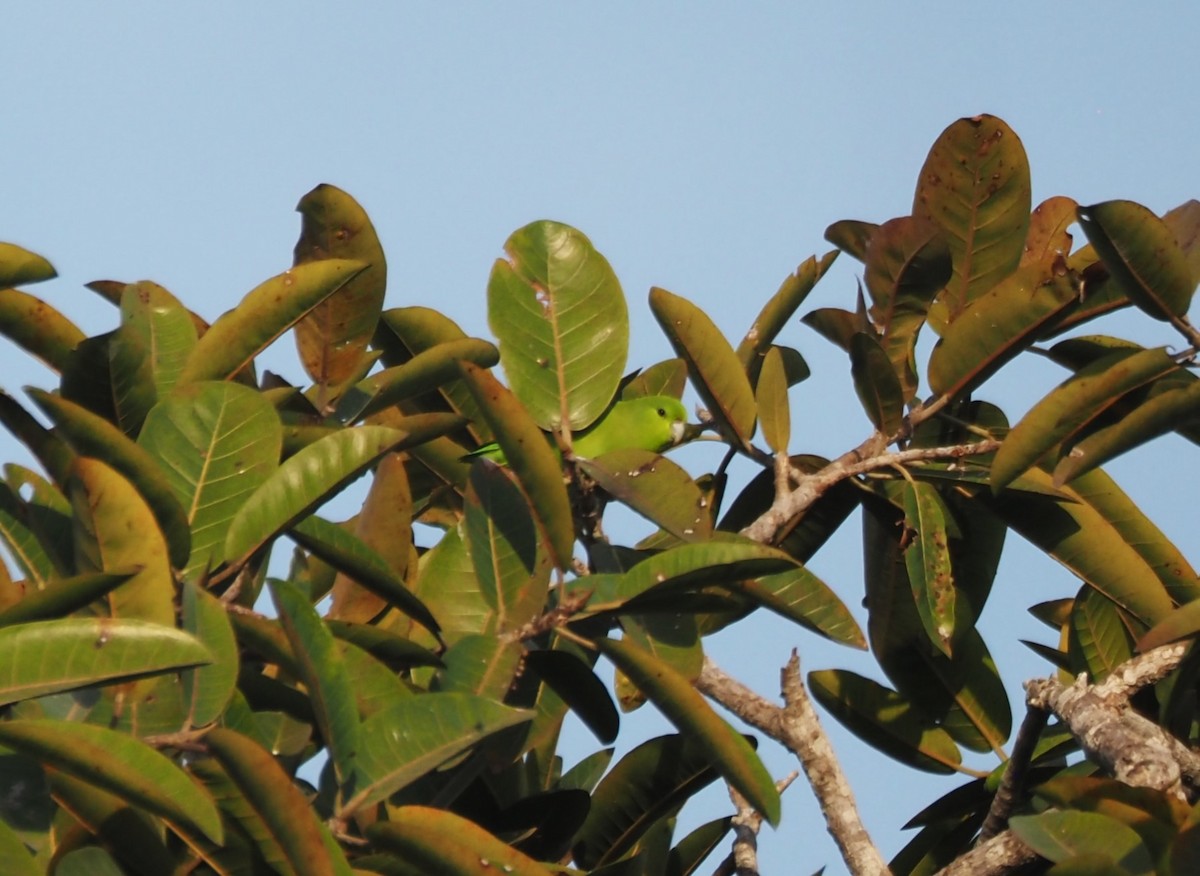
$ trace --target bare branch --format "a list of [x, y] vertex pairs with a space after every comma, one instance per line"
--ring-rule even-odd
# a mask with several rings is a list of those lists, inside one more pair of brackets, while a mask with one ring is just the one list
[[802, 682], [798, 654], [794, 651], [781, 676], [785, 706], [780, 708], [726, 674], [707, 658], [697, 683], [699, 689], [743, 720], [783, 744], [798, 757], [820, 805], [830, 834], [838, 846], [849, 872], [855, 876], [882, 876], [891, 872], [863, 826], [849, 783], [840, 767]]
[[773, 543], [776, 536], [794, 518], [805, 511], [826, 492], [842, 480], [882, 468], [929, 460], [956, 459], [995, 451], [999, 446], [999, 441], [987, 440], [972, 443], [929, 448], [914, 448], [888, 453], [883, 452], [888, 439], [877, 433], [857, 448], [846, 453], [817, 472], [807, 474], [794, 470], [792, 476], [796, 484], [795, 489], [778, 496], [769, 509], [740, 533], [744, 536], [763, 543]]
[[977, 846], [937, 873], [936, 876], [1004, 876], [1013, 872], [1022, 866], [1038, 859], [1038, 855], [1008, 830]]
[[1131, 693], [1162, 678], [1179, 664], [1188, 647], [1184, 642], [1158, 648], [1132, 659], [1116, 669], [1106, 681], [1097, 685], [1089, 685], [1086, 675], [1079, 676], [1073, 685], [1065, 686], [1055, 678], [1036, 679], [1025, 683], [1027, 702], [1032, 706], [1048, 710], [1057, 715], [1079, 741], [1085, 752], [1116, 778], [1130, 785], [1157, 788], [1186, 801], [1184, 781], [1194, 786], [1200, 773], [1200, 759], [1176, 738], [1131, 708], [1128, 699]]

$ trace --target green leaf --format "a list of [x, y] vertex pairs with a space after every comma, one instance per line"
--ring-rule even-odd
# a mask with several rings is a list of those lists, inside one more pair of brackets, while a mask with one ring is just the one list
[[139, 618], [170, 626], [175, 624], [174, 587], [165, 541], [150, 507], [130, 482], [118, 472], [96, 459], [80, 456], [75, 462], [67, 488], [74, 514], [76, 567], [82, 572], [121, 572], [140, 567], [134, 576], [107, 594], [95, 610], [112, 618]]
[[61, 618], [80, 610], [102, 598], [134, 576], [136, 572], [103, 572], [62, 578], [56, 577], [43, 583], [40, 589], [31, 588], [19, 601], [0, 611], [0, 627], [56, 618]]
[[1200, 598], [1180, 606], [1167, 614], [1137, 641], [1138, 651], [1144, 652], [1159, 646], [1190, 637], [1200, 631]]
[[367, 838], [376, 846], [401, 856], [404, 861], [416, 865], [425, 873], [435, 873], [441, 876], [476, 876], [491, 868], [510, 876], [552, 876], [550, 870], [467, 819], [447, 811], [419, 806], [402, 806], [391, 811], [391, 821], [376, 823], [367, 828]]
[[649, 451], [633, 449], [611, 451], [593, 459], [579, 459], [577, 465], [607, 493], [679, 539], [685, 541], [706, 541], [712, 533], [712, 523], [708, 500], [689, 473], [671, 460]]
[[713, 416], [719, 430], [737, 445], [747, 445], [753, 435], [756, 416], [754, 393], [745, 369], [738, 356], [708, 316], [699, 307], [661, 288], [651, 288], [649, 306], [678, 356], [686, 360], [693, 385]]
[[746, 595], [756, 603], [832, 641], [862, 649], [866, 649], [866, 641], [856, 620], [835, 592], [806, 567], [802, 566], [756, 579], [739, 580], [734, 586], [735, 591]]
[[860, 738], [882, 752], [908, 766], [928, 772], [950, 774], [962, 762], [958, 747], [948, 733], [924, 717], [902, 695], [871, 680], [846, 670], [822, 670], [809, 673], [808, 684], [814, 698], [840, 722]]
[[[459, 527], [453, 527], [445, 532], [436, 545], [422, 556], [413, 590], [437, 619], [441, 628], [440, 635], [447, 643], [452, 644], [466, 634], [490, 631], [494, 620], [494, 613], [484, 599]], [[406, 632], [419, 644], [434, 645], [437, 641], [431, 636], [420, 637], [414, 628]]]
[[672, 607], [682, 590], [696, 590], [709, 585], [734, 586], [732, 582], [742, 578], [753, 578], [791, 570], [798, 566], [793, 559], [779, 550], [737, 537], [724, 536], [723, 540], [681, 545], [646, 557], [621, 576], [591, 576], [568, 583], [572, 589], [594, 591], [592, 606], [611, 600], [623, 604], [623, 609], [647, 609], [655, 602], [664, 602]]
[[5, 822], [0, 821], [0, 859], [4, 860], [7, 871], [11, 876], [43, 876], [44, 870], [40, 867], [35, 865], [34, 858], [17, 832]]
[[8, 287], [44, 281], [58, 277], [57, 272], [48, 260], [41, 256], [12, 243], [0, 243], [0, 287]]
[[414, 396], [437, 389], [460, 378], [458, 362], [468, 361], [482, 368], [489, 368], [497, 364], [499, 357], [497, 349], [489, 342], [473, 338], [465, 338], [444, 342], [418, 353], [407, 361], [365, 378], [345, 394], [334, 415], [343, 422], [357, 421]]
[[524, 489], [547, 541], [553, 561], [558, 568], [569, 568], [575, 538], [572, 512], [563, 480], [561, 460], [555, 450], [548, 445], [543, 434], [515, 395], [503, 387], [491, 374], [468, 363], [461, 366], [465, 383], [479, 406], [486, 422], [506, 456], [509, 465]]
[[59, 618], [54, 620], [18, 624], [0, 629], [0, 706], [61, 691], [153, 675], [210, 662], [213, 656], [200, 642], [182, 631], [141, 620], [92, 618]]
[[1036, 815], [1014, 816], [1009, 823], [1010, 828], [1018, 838], [1040, 855], [1054, 862], [1069, 862], [1072, 857], [1086, 854], [1106, 857], [1132, 873], [1155, 873], [1153, 858], [1134, 830], [1109, 816], [1093, 812], [1049, 810]]
[[641, 839], [652, 826], [674, 813], [689, 799], [718, 777], [705, 748], [694, 738], [681, 735], [656, 737], [640, 744], [623, 757], [600, 782], [592, 796], [592, 805], [587, 818], [577, 837], [573, 853], [578, 864], [589, 869], [601, 867], [623, 858]]
[[171, 564], [180, 568], [186, 563], [190, 549], [191, 534], [187, 517], [164, 472], [151, 455], [109, 422], [73, 402], [40, 390], [28, 389], [29, 395], [54, 423], [58, 431], [78, 454], [102, 459], [132, 485], [152, 512], [156, 523], [166, 541]]
[[1031, 183], [1027, 158], [1019, 137], [999, 118], [989, 115], [981, 115], [953, 122], [936, 140], [921, 170], [913, 203], [913, 215], [930, 219], [945, 229], [953, 264], [953, 274], [938, 302], [945, 315], [937, 323], [952, 323], [970, 302], [981, 297], [1008, 276], [1020, 262], [1030, 221]]
[[270, 861], [274, 850], [281, 851], [287, 865], [299, 876], [339, 876], [349, 870], [344, 859], [338, 862], [332, 855], [342, 856], [326, 842], [314, 811], [299, 789], [273, 756], [252, 740], [233, 730], [218, 728], [206, 734], [205, 743], [248, 803], [257, 823], [265, 827], [267, 834], [259, 844], [265, 858]]
[[201, 381], [183, 386], [151, 409], [139, 437], [139, 445], [158, 461], [175, 496], [186, 511], [192, 534], [191, 552], [183, 572], [188, 578], [207, 568], [215, 568], [228, 559], [238, 559], [225, 555], [224, 544], [232, 520], [241, 506], [278, 466], [282, 443], [282, 426], [272, 406], [255, 390], [230, 382]]
[[1022, 265], [1033, 263], [1049, 264], [1061, 257], [1065, 257], [1070, 253], [1073, 239], [1067, 229], [1075, 223], [1077, 203], [1072, 199], [1062, 196], [1055, 196], [1045, 200], [1035, 208], [1032, 214], [1021, 260]]
[[21, 719], [0, 723], [0, 743], [84, 782], [105, 790], [168, 821], [203, 834], [214, 842], [220, 843], [223, 831], [217, 810], [211, 798], [184, 772], [167, 757], [126, 733], [93, 725], [45, 719]]
[[777, 453], [786, 453], [790, 441], [791, 415], [788, 400], [788, 384], [781, 351], [772, 345], [766, 352], [756, 386], [756, 402], [764, 438], [771, 450]]
[[762, 361], [773, 345], [776, 338], [817, 283], [825, 274], [839, 253], [832, 250], [819, 260], [814, 256], [810, 257], [785, 279], [776, 293], [762, 309], [737, 349], [737, 354], [752, 383], [757, 385]]
[[237, 307], [218, 318], [196, 344], [179, 378], [179, 383], [207, 380], [228, 380], [249, 365], [258, 354], [317, 305], [368, 268], [362, 262], [337, 259], [329, 259], [300, 265], [266, 281], [247, 294]]
[[61, 313], [42, 300], [17, 289], [0, 288], [0, 333], [57, 372], [64, 372], [72, 352], [85, 338], [84, 333]]
[[499, 342], [501, 361], [516, 396], [523, 403], [538, 426], [549, 431], [580, 431], [595, 422], [609, 405], [616, 392], [628, 353], [628, 314], [623, 293], [612, 267], [581, 232], [564, 224], [544, 220], [528, 224], [511, 235], [504, 245], [509, 259], [495, 262], [488, 285], [488, 321]]
[[523, 652], [519, 645], [510, 639], [488, 634], [468, 634], [458, 639], [443, 655], [443, 669], [437, 674], [434, 686], [440, 691], [475, 694], [499, 701], [506, 697], [519, 670]]
[[885, 223], [873, 232], [865, 257], [865, 280], [872, 302], [869, 313], [883, 348], [901, 385], [905, 402], [916, 395], [918, 383], [914, 362], [914, 351], [918, 335], [935, 295], [945, 286], [952, 273], [951, 255], [942, 228], [930, 220], [918, 217], [902, 217]]
[[75, 453], [59, 435], [43, 426], [11, 396], [0, 390], [0, 421], [11, 434], [27, 447], [51, 478], [60, 485], [66, 482]]
[[686, 387], [687, 373], [686, 361], [679, 358], [672, 358], [654, 364], [626, 379], [622, 386], [619, 399], [623, 401], [635, 398], [659, 395], [681, 398]]
[[310, 516], [297, 524], [288, 531], [289, 536], [322, 560], [423, 625], [435, 635], [440, 629], [437, 620], [427, 607], [406, 585], [404, 578], [395, 572], [379, 554], [345, 529], [315, 516]]
[[682, 733], [689, 736], [705, 750], [722, 776], [735, 788], [773, 825], [777, 825], [780, 817], [780, 799], [772, 778], [746, 740], [717, 715], [686, 678], [635, 644], [601, 638], [596, 645], [663, 713]]
[[962, 612], [956, 602], [956, 589], [951, 566], [947, 527], [948, 512], [935, 487], [925, 482], [908, 483], [904, 495], [905, 522], [916, 533], [915, 537], [904, 553], [907, 570], [919, 614], [929, 640], [946, 656], [951, 656]]
[[856, 332], [873, 330], [864, 312], [855, 313], [839, 308], [827, 307], [811, 311], [801, 318], [801, 322], [818, 332], [823, 337], [845, 351], [849, 352], [851, 339]]
[[1071, 613], [1068, 641], [1068, 652], [1077, 662], [1072, 664], [1085, 666], [1090, 678], [1098, 682], [1107, 677], [1111, 671], [1133, 655], [1131, 638], [1124, 625], [1119, 611], [1114, 603], [1096, 590], [1085, 586], [1079, 596], [1075, 599]]
[[[16, 492], [6, 484], [0, 484], [0, 538], [32, 588], [40, 590], [44, 589], [48, 581], [57, 576], [59, 563], [44, 547], [38, 535], [28, 523], [28, 505], [20, 499]], [[69, 550], [65, 559], [69, 562]]]
[[357, 792], [340, 813], [345, 817], [383, 800], [466, 751], [495, 732], [530, 721], [532, 712], [512, 708], [486, 698], [462, 692], [435, 692], [403, 700], [374, 714], [361, 725], [359, 764], [360, 778]]
[[539, 551], [539, 537], [536, 524], [523, 494], [504, 469], [488, 461], [472, 466], [468, 490], [464, 498], [464, 536], [483, 598], [496, 614], [496, 632], [509, 632], [519, 629], [540, 614], [545, 604], [549, 585], [550, 567], [543, 552]]
[[1019, 268], [994, 287], [971, 302], [950, 327], [946, 329], [931, 354], [928, 366], [928, 379], [933, 392], [956, 397], [971, 392], [1053, 326], [1077, 301], [1077, 291], [1068, 274], [1037, 264], [1030, 264]]
[[336, 646], [334, 638], [305, 596], [294, 583], [285, 581], [270, 581], [270, 587], [274, 603], [296, 659], [296, 668], [308, 694], [322, 736], [329, 750], [343, 794], [353, 793], [357, 757], [359, 752], [360, 722], [344, 660]]
[[224, 545], [224, 556], [230, 559], [243, 557], [292, 526], [320, 505], [329, 500], [356, 479], [381, 456], [423, 437], [383, 426], [361, 426], [327, 435], [297, 452], [276, 469], [247, 497], [230, 522]]
[[1100, 428], [1077, 441], [1055, 467], [1053, 474], [1056, 486], [1066, 483], [1083, 473], [1093, 470], [1111, 459], [1172, 430], [1179, 429], [1181, 424], [1194, 421], [1200, 412], [1200, 382], [1192, 381], [1188, 387], [1167, 390], [1154, 395], [1112, 424]]
[[302, 214], [301, 233], [294, 252], [294, 265], [299, 266], [331, 259], [356, 260], [366, 266], [360, 273], [318, 304], [296, 324], [296, 342], [301, 361], [309, 377], [322, 388], [339, 385], [352, 376], [360, 366], [379, 319], [385, 295], [387, 272], [386, 260], [372, 224], [364, 209], [347, 193], [329, 184], [321, 184], [305, 195], [295, 209]]
[[1072, 486], [1134, 550], [1154, 572], [1174, 602], [1183, 603], [1200, 597], [1200, 577], [1185, 556], [1105, 472], [1097, 470], [1077, 479]]
[[901, 383], [887, 354], [877, 340], [868, 333], [858, 332], [850, 339], [851, 370], [856, 392], [864, 409], [875, 428], [883, 435], [890, 436], [897, 434], [903, 425], [905, 396]]
[[181, 678], [189, 711], [188, 723], [193, 727], [202, 727], [214, 722], [222, 715], [236, 689], [239, 666], [239, 655], [236, 640], [224, 605], [207, 591], [188, 581], [182, 587], [182, 627], [207, 648], [213, 658], [210, 664], [182, 673]]
[[1080, 225], [1114, 279], [1139, 309], [1160, 321], [1181, 317], [1187, 313], [1197, 284], [1187, 257], [1164, 222], [1141, 204], [1118, 200], [1080, 207], [1077, 212]]
[[[1068, 501], [1032, 493], [1005, 491], [987, 503], [1008, 525], [1146, 625], [1154, 625], [1172, 609], [1172, 601], [1163, 578], [1173, 583], [1179, 579], [1158, 567], [1164, 556], [1156, 542], [1146, 555], [1139, 550], [1140, 542], [1156, 530], [1112, 480], [1100, 470], [1093, 470], [1062, 489]], [[1033, 482], [1050, 485], [1050, 476], [1035, 468], [1025, 476]]]
[[1010, 432], [997, 452], [992, 465], [992, 489], [997, 492], [1028, 469], [1053, 447], [1065, 441], [1069, 444], [1072, 436], [1132, 390], [1173, 371], [1178, 367], [1165, 348], [1152, 348], [1133, 353], [1120, 350], [1098, 359], [1061, 384], [1035, 405]]

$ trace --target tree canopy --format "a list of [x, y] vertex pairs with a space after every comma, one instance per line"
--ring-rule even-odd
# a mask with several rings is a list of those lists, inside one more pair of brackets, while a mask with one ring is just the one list
[[[769, 774], [757, 749], [781, 744], [797, 756], [850, 872], [1192, 874], [1200, 863], [1197, 682], [1200, 576], [1102, 466], [1169, 432], [1200, 443], [1199, 333], [1186, 317], [1200, 276], [1200, 203], [1191, 200], [1161, 216], [1130, 200], [1083, 205], [1060, 195], [1035, 206], [1021, 139], [998, 117], [958, 119], [937, 138], [917, 178], [911, 214], [882, 222], [837, 220], [825, 232], [832, 247], [789, 273], [735, 345], [692, 300], [656, 287], [648, 307], [675, 356], [657, 363], [629, 363], [630, 312], [616, 270], [579, 229], [543, 219], [512, 232], [485, 282], [490, 339], [467, 337], [449, 315], [426, 307], [387, 306], [387, 261], [368, 214], [349, 193], [321, 184], [298, 202], [303, 224], [291, 265], [210, 322], [153, 281], [88, 283], [115, 308], [115, 328], [90, 338], [59, 310], [19, 288], [56, 276], [48, 260], [13, 244], [0, 245], [0, 334], [48, 366], [58, 386], [0, 395], [0, 420], [39, 466], [8, 464], [0, 481], [0, 689], [1, 858], [11, 874], [631, 874], [684, 876], [719, 861], [718, 872], [752, 873], [759, 825], [788, 823], [784, 778]], [[1046, 660], [1047, 678], [1031, 680], [1018, 729], [997, 663], [979, 629], [1010, 529], [1070, 570], [1079, 590], [1028, 608], [1058, 636], [1058, 646], [1030, 645]], [[887, 684], [844, 669], [802, 670], [784, 654], [782, 701], [752, 691], [705, 656], [704, 638], [763, 610], [846, 647], [869, 650]], [[865, 830], [813, 702], [874, 750], [870, 755], [946, 777], [946, 796], [907, 819], [916, 836], [887, 864]], [[792, 433], [791, 389], [810, 375], [799, 344], [836, 344], [865, 415], [862, 441], [830, 459], [804, 451]], [[1032, 354], [1062, 366], [1064, 380], [1017, 417], [988, 401], [988, 380]], [[805, 565], [848, 520], [862, 520], [863, 593], [837, 593]], [[835, 258], [861, 262], [857, 300], [796, 315]], [[696, 792], [718, 780], [730, 788], [730, 814], [679, 836], [676, 818]], [[676, 729], [613, 758], [624, 711], [657, 708]], [[1088, 332], [1092, 322], [1119, 309], [1162, 334], [1158, 347]], [[668, 456], [677, 442], [717, 441], [725, 453], [712, 471], [690, 472]], [[596, 739], [595, 753], [570, 765], [558, 754], [564, 719], [573, 712]], [[292, 329], [302, 374], [263, 372], [256, 359]], [[612, 506], [629, 508], [646, 526], [636, 543], [621, 543], [603, 525]], [[361, 477], [370, 483], [358, 514], [330, 520], [329, 501]], [[964, 765], [964, 754], [994, 758], [991, 772]], [[700, 401], [696, 422], [684, 423], [686, 393]], [[866, 605], [865, 630], [846, 604]], [[320, 762], [315, 785], [299, 771]], [[744, 736], [724, 712], [758, 731]]]

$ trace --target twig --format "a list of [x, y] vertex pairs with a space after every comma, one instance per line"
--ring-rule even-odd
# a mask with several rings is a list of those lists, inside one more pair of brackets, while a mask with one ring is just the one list
[[706, 657], [697, 685], [700, 690], [746, 722], [783, 744], [798, 757], [820, 805], [829, 830], [852, 876], [882, 876], [889, 873], [886, 863], [871, 840], [861, 820], [849, 783], [841, 769], [802, 682], [798, 654], [794, 651], [781, 676], [785, 706], [781, 708], [762, 697], [725, 673]]
[[999, 788], [994, 796], [979, 836], [978, 843], [986, 842], [1006, 829], [1008, 820], [1023, 788], [1031, 760], [1042, 731], [1047, 723], [1048, 713], [1043, 709], [1030, 706], [1019, 730]]
[[992, 452], [998, 449], [1001, 442], [994, 440], [930, 448], [912, 448], [888, 453], [884, 453], [886, 438], [877, 433], [855, 449], [846, 453], [818, 471], [810, 474], [792, 472], [797, 488], [776, 498], [771, 507], [752, 523], [741, 531], [742, 535], [762, 543], [772, 543], [779, 532], [794, 518], [805, 511], [826, 492], [842, 480], [882, 468], [902, 465], [913, 462], [944, 459], [956, 459]]

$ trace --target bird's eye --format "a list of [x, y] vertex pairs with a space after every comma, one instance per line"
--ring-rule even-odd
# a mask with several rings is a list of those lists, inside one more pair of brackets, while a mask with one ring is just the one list
[[657, 414], [661, 417], [666, 417], [666, 410], [661, 407], [657, 409]]

